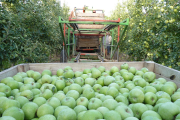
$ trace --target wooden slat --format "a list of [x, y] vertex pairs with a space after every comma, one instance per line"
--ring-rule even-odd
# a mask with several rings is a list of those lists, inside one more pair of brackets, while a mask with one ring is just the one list
[[106, 20], [104, 18], [96, 17], [92, 17], [86, 16], [88, 17], [77, 17], [77, 19], [88, 19], [101, 20]]
[[76, 13], [77, 18], [78, 17], [81, 16], [82, 17], [89, 16], [89, 17], [91, 16], [94, 17], [92, 16], [97, 17], [104, 17], [104, 14], [102, 13]]
[[78, 28], [81, 29], [103, 29], [104, 27], [104, 25], [94, 25], [82, 24], [78, 24]]
[[156, 77], [162, 77], [167, 79], [167, 80], [175, 82], [178, 86], [179, 88], [180, 86], [180, 71], [173, 69], [170, 68], [159, 64], [155, 63], [155, 67], [154, 71], [158, 76]]

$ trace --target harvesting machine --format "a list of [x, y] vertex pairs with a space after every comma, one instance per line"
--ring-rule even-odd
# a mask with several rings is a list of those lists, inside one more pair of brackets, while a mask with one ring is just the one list
[[[119, 40], [121, 40], [129, 24], [129, 20], [128, 18], [125, 20], [121, 22], [119, 17], [117, 20], [106, 20], [105, 18], [104, 11], [99, 9], [89, 9], [85, 6], [84, 8], [74, 8], [74, 12], [73, 10], [70, 15], [68, 20], [66, 21], [61, 17], [59, 17], [59, 23], [61, 34], [63, 40], [62, 47], [63, 45], [63, 49], [61, 52], [60, 62], [66, 62], [70, 59], [70, 55], [73, 60], [73, 62], [80, 62], [84, 61], [88, 62], [95, 61], [99, 61], [104, 62], [106, 57], [105, 54], [105, 43], [103, 39], [107, 40], [106, 39], [106, 32], [111, 32], [112, 39], [110, 47], [111, 47], [110, 58], [111, 60], [114, 56], [116, 51], [117, 59], [118, 59], [119, 46]], [[116, 27], [118, 27], [118, 34], [117, 43], [115, 46], [114, 43], [114, 29], [112, 29]], [[122, 32], [120, 36], [120, 25], [124, 25], [126, 27], [121, 28]]]

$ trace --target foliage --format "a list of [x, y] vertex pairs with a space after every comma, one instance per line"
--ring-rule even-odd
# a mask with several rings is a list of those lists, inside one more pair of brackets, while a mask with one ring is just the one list
[[[137, 60], [135, 61], [146, 60], [151, 60], [166, 66], [174, 68], [178, 70], [180, 70], [180, 18], [180, 6], [179, 8], [180, 3], [176, 0], [141, 0], [143, 1], [137, 0], [129, 0], [123, 4], [118, 3], [115, 10], [112, 13], [112, 14], [109, 19], [114, 19], [121, 18], [121, 20], [126, 18], [130, 18], [130, 24], [126, 33], [125, 37], [121, 40], [120, 39], [121, 44], [120, 51], [127, 53], [130, 57], [131, 55], [131, 60]], [[114, 33], [116, 33], [116, 37], [114, 38], [117, 38], [117, 32]]]
[[19, 63], [34, 62], [47, 62], [50, 54], [54, 53], [58, 51], [60, 54], [61, 45], [62, 41], [61, 40], [60, 32], [58, 22], [58, 16], [62, 16], [66, 18], [68, 14], [69, 8], [65, 4], [61, 8], [60, 3], [53, 0], [47, 0], [49, 1], [43, 0], [44, 1], [38, 0], [29, 1], [23, 0], [24, 1], [12, 0], [7, 1], [3, 2], [0, 8], [1, 13], [0, 16], [0, 70], [6, 69], [11, 66], [11, 62], [14, 65]]

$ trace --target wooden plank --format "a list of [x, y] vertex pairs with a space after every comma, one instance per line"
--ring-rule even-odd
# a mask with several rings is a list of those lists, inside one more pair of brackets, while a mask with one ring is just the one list
[[79, 38], [79, 41], [98, 41], [98, 38], [88, 38], [90, 39], [86, 38], [88, 39], [83, 38]]
[[94, 25], [82, 24], [78, 24], [78, 28], [81, 29], [103, 29], [104, 27], [104, 25]]
[[1, 72], [0, 73], [0, 81], [5, 78], [8, 77], [12, 77], [18, 73], [18, 71], [17, 66], [19, 65], [17, 65]]
[[90, 16], [83, 17], [79, 16], [75, 19], [88, 19], [101, 20], [106, 20], [104, 18], [100, 17], [93, 17], [95, 16], [89, 17]]
[[178, 86], [179, 88], [180, 86], [180, 71], [167, 67], [156, 63], [155, 64], [154, 72], [157, 74], [159, 74], [157, 75], [165, 78], [170, 81], [175, 82]]
[[148, 68], [148, 70], [154, 72], [154, 64], [156, 64], [152, 61], [148, 61], [144, 63], [144, 67]]
[[92, 16], [99, 17], [104, 17], [104, 14], [102, 13], [76, 13], [76, 17], [83, 16], [81, 17], [90, 16], [88, 17]]

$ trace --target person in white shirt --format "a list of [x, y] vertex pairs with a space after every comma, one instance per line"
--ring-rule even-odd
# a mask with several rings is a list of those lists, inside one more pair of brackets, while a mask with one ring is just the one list
[[107, 52], [108, 56], [110, 53], [111, 47], [110, 44], [111, 46], [112, 36], [111, 38], [110, 33], [108, 33], [108, 41]]

